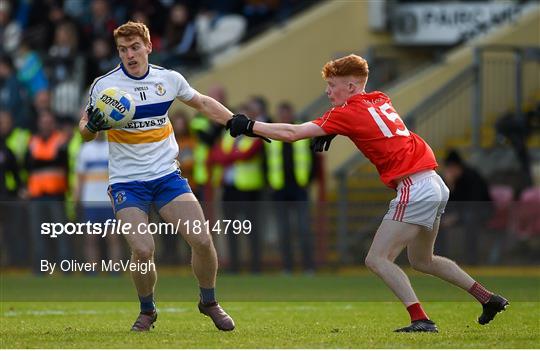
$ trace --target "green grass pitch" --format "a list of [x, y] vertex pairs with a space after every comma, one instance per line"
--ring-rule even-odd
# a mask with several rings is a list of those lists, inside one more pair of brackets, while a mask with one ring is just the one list
[[260, 275], [220, 276], [217, 294], [223, 305], [236, 321], [237, 329], [228, 333], [218, 331], [207, 317], [200, 314], [196, 308], [197, 288], [195, 279], [186, 274], [163, 274], [159, 277], [156, 294], [158, 302], [159, 316], [155, 329], [148, 333], [130, 333], [129, 329], [139, 310], [132, 284], [127, 276], [119, 278], [70, 276], [40, 277], [6, 274], [0, 275], [0, 348], [537, 348], [540, 344], [540, 278], [538, 273], [530, 272], [476, 275], [477, 279], [490, 288], [501, 292], [511, 300], [511, 306], [488, 325], [480, 326], [475, 321], [482, 308], [464, 292], [432, 277], [412, 274], [411, 280], [427, 312], [440, 328], [439, 334], [396, 334], [391, 331], [409, 323], [407, 313], [382, 283], [372, 275], [361, 271], [355, 274], [302, 276]]

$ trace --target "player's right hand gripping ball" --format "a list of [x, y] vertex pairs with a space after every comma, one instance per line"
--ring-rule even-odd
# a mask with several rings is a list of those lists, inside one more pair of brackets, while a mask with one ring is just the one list
[[336, 134], [330, 134], [332, 135], [327, 135], [316, 137], [311, 140], [311, 149], [315, 152], [319, 152], [328, 151], [332, 140], [336, 137]]
[[88, 121], [86, 127], [90, 132], [95, 133], [100, 132], [98, 131], [110, 129], [112, 128], [107, 124], [107, 120], [105, 114], [97, 108], [90, 106], [87, 111], [88, 117]]

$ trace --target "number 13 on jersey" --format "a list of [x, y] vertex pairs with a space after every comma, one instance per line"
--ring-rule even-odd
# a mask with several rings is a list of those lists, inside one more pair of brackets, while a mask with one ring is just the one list
[[381, 116], [377, 111], [376, 107], [369, 107], [368, 110], [379, 128], [385, 137], [389, 138], [393, 137], [397, 135], [402, 136], [409, 136], [410, 133], [404, 124], [399, 115], [395, 111], [389, 103], [383, 103], [378, 109], [389, 121], [393, 122], [391, 127], [395, 127], [395, 132], [392, 132]]

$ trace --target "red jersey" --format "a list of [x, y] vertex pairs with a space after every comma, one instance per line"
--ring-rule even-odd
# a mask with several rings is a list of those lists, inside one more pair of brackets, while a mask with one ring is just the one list
[[429, 145], [420, 137], [407, 129], [403, 122], [393, 107], [388, 96], [381, 92], [375, 91], [370, 93], [362, 93], [350, 97], [343, 106], [332, 108], [321, 117], [311, 122], [318, 125], [328, 134], [339, 134], [349, 137], [357, 147], [376, 167], [384, 184], [395, 189], [397, 185], [396, 180], [404, 176], [427, 170], [433, 170], [438, 166], [433, 152]]

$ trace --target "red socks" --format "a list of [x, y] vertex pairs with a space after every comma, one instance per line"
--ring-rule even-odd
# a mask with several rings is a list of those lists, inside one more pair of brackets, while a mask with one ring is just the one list
[[[493, 295], [493, 293], [486, 289], [480, 284], [477, 282], [475, 282], [468, 291], [471, 295], [475, 297], [481, 304], [486, 304]], [[421, 303], [415, 303], [408, 306], [406, 310], [410, 313], [411, 323], [418, 320], [429, 319], [427, 315], [420, 304]]]
[[407, 311], [409, 312], [411, 320], [411, 322], [417, 321], [418, 320], [429, 319], [429, 318], [421, 306], [420, 303], [415, 303], [407, 307]]
[[487, 303], [493, 294], [493, 293], [484, 288], [481, 284], [475, 282], [472, 286], [468, 291], [471, 295], [475, 297], [481, 304], [483, 304]]

